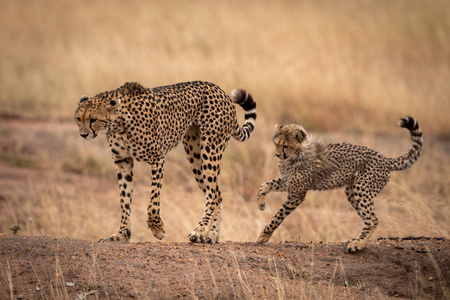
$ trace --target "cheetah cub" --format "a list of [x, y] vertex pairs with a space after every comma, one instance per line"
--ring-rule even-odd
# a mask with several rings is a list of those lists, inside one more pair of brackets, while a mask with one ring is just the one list
[[411, 135], [412, 145], [407, 153], [397, 158], [388, 158], [377, 152], [366, 147], [345, 143], [327, 144], [308, 135], [303, 127], [294, 124], [282, 126], [276, 125], [277, 130], [273, 139], [276, 150], [276, 155], [279, 159], [278, 166], [282, 177], [264, 183], [260, 186], [257, 196], [257, 202], [260, 209], [265, 210], [265, 196], [270, 192], [288, 192], [287, 200], [266, 226], [259, 236], [256, 242], [261, 243], [268, 242], [273, 233], [288, 215], [303, 202], [308, 190], [327, 190], [335, 188], [345, 187], [345, 193], [349, 201], [363, 221], [364, 225], [360, 236], [349, 243], [347, 248], [348, 252], [355, 252], [363, 249], [366, 243], [375, 230], [378, 224], [378, 219], [375, 214], [373, 199], [389, 181], [391, 172], [405, 170], [415, 163], [421, 154], [423, 141], [422, 132], [417, 121], [408, 115], [398, 121], [398, 125], [409, 130]]

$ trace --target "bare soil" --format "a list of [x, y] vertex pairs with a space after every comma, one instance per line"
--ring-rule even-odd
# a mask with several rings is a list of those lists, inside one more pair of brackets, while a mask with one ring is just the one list
[[266, 244], [225, 242], [214, 245], [171, 242], [120, 243], [107, 241], [100, 242], [62, 238], [3, 235], [0, 239], [0, 263], [2, 275], [0, 297], [19, 299], [57, 299], [61, 298], [76, 299], [167, 299], [190, 298], [208, 299], [263, 298], [337, 298], [363, 299], [370, 298], [409, 298], [432, 299], [447, 298], [450, 281], [450, 243], [449, 239], [427, 238], [379, 239], [368, 244], [366, 249], [356, 254], [347, 254], [343, 243], [270, 243]]

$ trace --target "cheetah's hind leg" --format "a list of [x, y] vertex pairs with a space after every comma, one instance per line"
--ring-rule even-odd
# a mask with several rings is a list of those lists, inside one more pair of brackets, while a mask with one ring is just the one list
[[367, 242], [375, 231], [378, 224], [378, 219], [374, 211], [374, 207], [373, 198], [379, 193], [386, 183], [380, 184], [381, 181], [375, 181], [371, 183], [365, 182], [357, 177], [346, 189], [346, 194], [349, 201], [355, 209], [363, 221], [364, 225], [359, 237], [350, 241], [347, 246], [347, 251], [351, 253], [361, 251], [365, 246]]
[[220, 204], [219, 204], [217, 213], [212, 223], [211, 229], [208, 235], [207, 242], [210, 243], [218, 243], [219, 241], [221, 224], [223, 215], [221, 199], [220, 200]]
[[[193, 125], [188, 128], [183, 139], [183, 145], [192, 171], [199, 188], [204, 194], [206, 198], [214, 194], [206, 191], [212, 191], [210, 184], [216, 184], [217, 179], [207, 177], [207, 171], [210, 173], [215, 170], [218, 177], [220, 166], [218, 160], [219, 155], [213, 162], [207, 164], [203, 164], [204, 157], [208, 157], [211, 153], [213, 147], [207, 147], [203, 148], [201, 145], [200, 130], [199, 126]], [[219, 241], [221, 221], [222, 221], [222, 198], [217, 186], [213, 189], [217, 192], [217, 206], [211, 215], [211, 219], [209, 221], [209, 228], [202, 225], [202, 219], [196, 229], [188, 235], [191, 242], [212, 243], [216, 243]], [[215, 146], [214, 149], [218, 149]], [[216, 206], [213, 203], [212, 206]]]

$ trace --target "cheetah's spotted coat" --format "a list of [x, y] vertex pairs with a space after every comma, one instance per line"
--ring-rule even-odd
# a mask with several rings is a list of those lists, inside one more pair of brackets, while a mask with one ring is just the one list
[[271, 191], [288, 192], [287, 200], [273, 217], [258, 237], [257, 242], [264, 243], [270, 239], [273, 233], [288, 215], [303, 202], [308, 190], [326, 190], [345, 186], [345, 192], [349, 201], [363, 221], [364, 226], [359, 237], [350, 243], [347, 248], [349, 252], [354, 252], [362, 249], [377, 227], [378, 219], [375, 214], [373, 199], [389, 181], [391, 172], [408, 169], [417, 160], [421, 153], [423, 140], [421, 128], [413, 117], [405, 117], [398, 122], [399, 126], [408, 129], [411, 135], [412, 145], [406, 154], [397, 158], [387, 158], [375, 151], [366, 147], [346, 143], [326, 144], [309, 136], [301, 126], [293, 124], [284, 126], [277, 126], [277, 131], [273, 139], [276, 149], [276, 156], [280, 159], [278, 164], [281, 178], [265, 182], [260, 187], [257, 197], [257, 203], [262, 211], [265, 207], [265, 196]]
[[[218, 183], [222, 155], [231, 136], [240, 142], [248, 139], [253, 131], [256, 117], [255, 109], [256, 105], [251, 96], [244, 90], [233, 90], [231, 98], [221, 89], [212, 83], [196, 81], [148, 89], [137, 83], [126, 83], [118, 89], [102, 93], [91, 98], [82, 96], [75, 114], [75, 119], [79, 127], [79, 134], [87, 140], [92, 140], [100, 133], [106, 133], [112, 158], [116, 166], [120, 192], [121, 214], [121, 222], [119, 232], [111, 236], [112, 240], [129, 239], [131, 235], [130, 217], [133, 187], [133, 165], [135, 161], [146, 162], [151, 166], [152, 187], [150, 203], [147, 210], [148, 216], [147, 223], [155, 237], [162, 239], [165, 233], [163, 220], [160, 215], [160, 190], [162, 186], [165, 157], [181, 139], [192, 171], [200, 189], [206, 194], [206, 207], [198, 226], [188, 235], [191, 242], [218, 242], [222, 217], [222, 198]], [[245, 123], [240, 129], [233, 101], [245, 109]]]

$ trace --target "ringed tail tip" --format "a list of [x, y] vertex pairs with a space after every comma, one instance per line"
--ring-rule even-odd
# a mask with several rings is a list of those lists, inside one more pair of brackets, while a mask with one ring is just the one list
[[411, 116], [407, 116], [402, 118], [396, 123], [401, 127], [410, 130], [415, 130], [419, 128], [418, 122], [412, 117]]
[[233, 135], [238, 141], [244, 141], [248, 139], [254, 129], [255, 125], [255, 121], [257, 116], [256, 111], [256, 103], [251, 95], [244, 89], [235, 89], [231, 91], [231, 97], [232, 101], [240, 106], [244, 109], [245, 113], [245, 122], [242, 128], [239, 127], [238, 123], [236, 123]]

